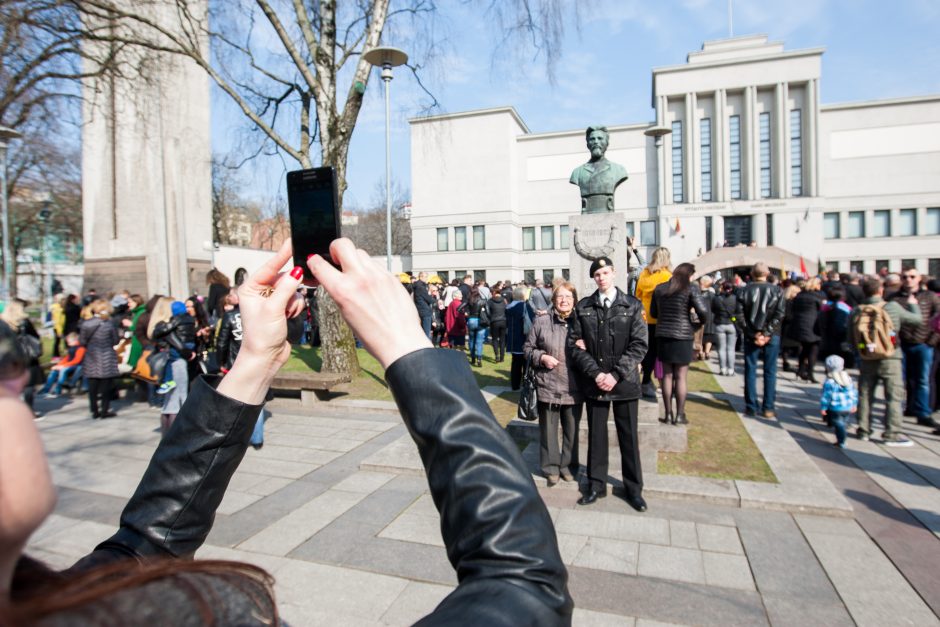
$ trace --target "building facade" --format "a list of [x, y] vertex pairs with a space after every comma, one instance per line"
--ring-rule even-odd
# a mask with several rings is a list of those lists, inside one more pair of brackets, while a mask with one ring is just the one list
[[[916, 265], [921, 271], [940, 276], [940, 96], [820, 106], [821, 48], [791, 51], [761, 35], [706, 42], [685, 64], [652, 69], [652, 103], [656, 119], [637, 124], [611, 125], [608, 158], [625, 166], [630, 178], [615, 191], [615, 208], [646, 255], [657, 245], [670, 247], [674, 262], [690, 261], [718, 245], [774, 245], [803, 257], [810, 272], [819, 264], [842, 271], [876, 272], [884, 267], [897, 272], [904, 265]], [[588, 159], [583, 130], [532, 134], [511, 106], [411, 120], [413, 267], [451, 277], [468, 273], [489, 281], [546, 278], [567, 274], [569, 263], [569, 217], [580, 212], [579, 188], [568, 183], [572, 169]], [[668, 132], [658, 140], [646, 132], [653, 127]]]

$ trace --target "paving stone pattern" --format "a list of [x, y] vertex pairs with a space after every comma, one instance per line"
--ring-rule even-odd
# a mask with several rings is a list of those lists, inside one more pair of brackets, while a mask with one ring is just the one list
[[[860, 524], [851, 518], [746, 508], [735, 487], [735, 499], [713, 486], [711, 493], [652, 496], [648, 513], [638, 514], [613, 495], [588, 508], [577, 507], [578, 492], [570, 486], [539, 490], [554, 522], [563, 560], [569, 567], [569, 588], [576, 602], [573, 625], [600, 626], [819, 624], [937, 624], [936, 615]], [[249, 449], [220, 508], [214, 529], [197, 557], [246, 561], [267, 569], [275, 578], [279, 609], [287, 624], [409, 625], [431, 611], [458, 583], [442, 544], [439, 519], [421, 470], [400, 457], [414, 449], [396, 413], [386, 406], [322, 403], [310, 411], [282, 401], [273, 406], [262, 450]], [[90, 421], [82, 398], [73, 403], [40, 401], [39, 409], [53, 409], [39, 425], [61, 495], [56, 511], [31, 539], [28, 553], [64, 569], [115, 531], [123, 504], [133, 491], [159, 439], [157, 412], [138, 406], [120, 405], [118, 419]], [[778, 454], [775, 469], [809, 481], [822, 475], [795, 442], [781, 443], [788, 430], [763, 425], [751, 435]], [[907, 468], [932, 462], [923, 455], [895, 461]], [[925, 468], [915, 474], [928, 484], [937, 479], [934, 472]], [[931, 508], [929, 497], [909, 496], [910, 502]]]

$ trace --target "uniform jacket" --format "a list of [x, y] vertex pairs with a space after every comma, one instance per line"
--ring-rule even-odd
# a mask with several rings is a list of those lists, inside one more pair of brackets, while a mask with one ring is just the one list
[[737, 321], [747, 339], [753, 339], [757, 333], [770, 336], [779, 334], [786, 307], [782, 291], [778, 286], [762, 281], [753, 281], [737, 292], [738, 300], [736, 314]]
[[[648, 347], [648, 337], [647, 326], [643, 319], [641, 302], [635, 298], [627, 295], [618, 288], [617, 296], [605, 313], [598, 290], [577, 304], [567, 340], [569, 349], [579, 375], [580, 387], [586, 397], [598, 400], [632, 400], [640, 397], [640, 379], [637, 367], [645, 357]], [[599, 373], [611, 373], [618, 382], [611, 392], [602, 392], [596, 385], [595, 380]], [[579, 349], [575, 342], [583, 338], [586, 350]]]
[[700, 321], [705, 322], [708, 316], [708, 311], [702, 299], [701, 293], [697, 286], [691, 284], [688, 289], [668, 295], [669, 283], [664, 283], [657, 286], [654, 292], [650, 308], [651, 316], [657, 319], [656, 336], [667, 338], [685, 340], [692, 340], [695, 331], [691, 325], [690, 310], [694, 310]]
[[[571, 318], [562, 319], [553, 308], [548, 314], [536, 318], [526, 340], [523, 351], [529, 366], [534, 369], [538, 402], [542, 402], [565, 405], [571, 405], [583, 399], [578, 385], [573, 361], [567, 348], [568, 322]], [[554, 357], [561, 362], [552, 369], [542, 366], [541, 359], [546, 354]]]
[[86, 347], [86, 352], [83, 362], [83, 375], [88, 378], [111, 378], [119, 376], [117, 355], [113, 347], [121, 340], [118, 331], [109, 321], [98, 317], [83, 320], [80, 326], [80, 344]]
[[[551, 519], [514, 442], [494, 418], [480, 392], [464, 355], [451, 351], [426, 348], [403, 356], [388, 367], [386, 377], [408, 430], [416, 444], [426, 472], [432, 498], [440, 514], [442, 538], [460, 584], [419, 625], [484, 624], [491, 625], [570, 625], [573, 602], [567, 590], [567, 573], [560, 556]], [[140, 560], [162, 557], [191, 557], [204, 543], [225, 490], [244, 455], [261, 407], [232, 400], [212, 389], [218, 377], [198, 378], [172, 427], [159, 444], [140, 483], [121, 515], [120, 529], [65, 574], [77, 573], [98, 565], [129, 558]], [[247, 624], [249, 616], [225, 624]]]

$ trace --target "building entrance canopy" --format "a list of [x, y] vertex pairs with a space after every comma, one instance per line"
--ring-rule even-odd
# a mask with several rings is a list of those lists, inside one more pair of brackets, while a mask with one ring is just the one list
[[696, 267], [695, 278], [718, 271], [734, 270], [738, 267], [749, 267], [760, 261], [765, 262], [770, 268], [784, 271], [788, 273], [792, 271], [800, 272], [801, 256], [776, 246], [758, 247], [737, 246], [716, 248], [699, 257], [692, 262]]

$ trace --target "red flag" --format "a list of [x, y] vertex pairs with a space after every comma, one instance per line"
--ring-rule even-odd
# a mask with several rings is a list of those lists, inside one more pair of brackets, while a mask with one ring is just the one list
[[674, 229], [675, 233], [679, 233], [681, 229], [679, 219], [677, 218], [676, 220], [675, 227]]
[[803, 276], [808, 276], [807, 268], [806, 267], [804, 258], [801, 255], [800, 262], [800, 271]]

